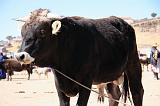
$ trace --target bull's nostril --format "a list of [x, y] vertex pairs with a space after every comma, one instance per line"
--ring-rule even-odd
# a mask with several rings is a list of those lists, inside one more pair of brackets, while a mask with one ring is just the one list
[[21, 60], [23, 60], [25, 56], [23, 53], [20, 57]]

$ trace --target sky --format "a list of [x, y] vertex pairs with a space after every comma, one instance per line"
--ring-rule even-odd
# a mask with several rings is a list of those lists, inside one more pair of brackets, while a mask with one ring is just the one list
[[125, 17], [126, 16], [135, 19], [151, 18], [151, 13], [153, 12], [157, 13], [157, 17], [159, 17], [160, 15], [160, 0], [0, 0], [0, 40], [6, 40], [6, 36], [21, 36], [21, 32], [19, 27], [18, 29], [18, 22], [17, 22], [11, 19], [16, 18], [20, 18], [26, 16], [32, 11], [36, 9], [42, 8], [46, 8], [50, 10], [52, 12], [50, 13], [55, 13], [59, 15], [66, 16], [81, 16], [89, 18], [97, 18], [113, 16]]

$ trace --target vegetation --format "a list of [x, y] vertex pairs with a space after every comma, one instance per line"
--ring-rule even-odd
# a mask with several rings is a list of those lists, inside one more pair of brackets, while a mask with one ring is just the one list
[[9, 41], [14, 39], [16, 37], [11, 36], [7, 36], [6, 39], [9, 40]]
[[151, 15], [153, 18], [157, 16], [157, 13], [153, 12], [152, 14], [151, 12]]

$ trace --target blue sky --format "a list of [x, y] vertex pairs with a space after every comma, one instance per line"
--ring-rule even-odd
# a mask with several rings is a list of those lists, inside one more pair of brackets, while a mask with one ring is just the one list
[[9, 35], [15, 36], [19, 36], [20, 34], [20, 30], [18, 30], [18, 26], [16, 21], [11, 20], [12, 18], [16, 18], [23, 17], [27, 15], [32, 11], [39, 8], [46, 8], [50, 9], [52, 13], [54, 13], [65, 16], [75, 16], [75, 15], [87, 17], [92, 18], [107, 17], [112, 15], [119, 16], [128, 16], [134, 18], [134, 19], [151, 18], [150, 14], [153, 12], [157, 13], [157, 16], [160, 16], [160, 5], [159, 7], [160, 1], [158, 0], [0, 0], [0, 14], [1, 12], [0, 19], [0, 40], [5, 40], [6, 36], [11, 36]]

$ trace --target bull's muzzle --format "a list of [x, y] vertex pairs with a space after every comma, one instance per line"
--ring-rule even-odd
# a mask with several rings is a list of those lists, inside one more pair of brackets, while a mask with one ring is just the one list
[[35, 59], [36, 58], [31, 57], [29, 53], [25, 52], [20, 52], [15, 54], [15, 58], [19, 61], [24, 64], [28, 64], [32, 63]]

